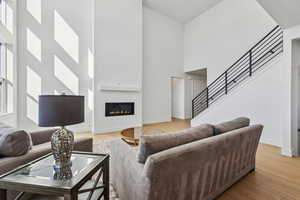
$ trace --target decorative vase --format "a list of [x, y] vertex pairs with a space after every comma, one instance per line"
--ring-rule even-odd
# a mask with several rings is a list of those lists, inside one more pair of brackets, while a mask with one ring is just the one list
[[71, 159], [74, 143], [74, 134], [63, 127], [52, 134], [51, 145], [53, 155], [55, 162], [54, 169], [59, 170], [67, 167], [71, 167], [72, 163], [71, 164]]

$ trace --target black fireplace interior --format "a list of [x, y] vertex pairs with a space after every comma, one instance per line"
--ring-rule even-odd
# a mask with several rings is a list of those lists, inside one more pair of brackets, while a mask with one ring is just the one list
[[129, 115], [133, 115], [135, 114], [134, 107], [134, 103], [132, 102], [122, 102], [120, 103], [105, 103], [105, 115], [106, 117], [119, 116]]

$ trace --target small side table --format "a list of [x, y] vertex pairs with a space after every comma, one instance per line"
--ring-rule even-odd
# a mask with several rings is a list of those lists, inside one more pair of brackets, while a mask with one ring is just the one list
[[164, 131], [158, 128], [142, 127], [133, 127], [135, 128], [130, 128], [122, 130], [120, 134], [123, 141], [130, 145], [134, 146], [138, 146], [140, 137], [143, 135], [150, 135], [164, 133]]
[[0, 200], [7, 200], [6, 194], [7, 190], [11, 190], [21, 192], [17, 199], [22, 197], [23, 194], [28, 193], [56, 196], [62, 196], [65, 200], [92, 199], [100, 199], [104, 196], [104, 200], [109, 200], [109, 156], [110, 155], [78, 152], [73, 152], [72, 157], [72, 166], [71, 168], [73, 176], [70, 180], [56, 180], [56, 175], [53, 169], [54, 158], [51, 153], [5, 174], [0, 177]]

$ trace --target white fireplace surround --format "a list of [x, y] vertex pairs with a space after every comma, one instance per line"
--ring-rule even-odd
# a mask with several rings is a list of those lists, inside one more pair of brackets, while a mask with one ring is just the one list
[[[97, 108], [98, 112], [97, 116], [94, 119], [95, 125], [92, 131], [96, 134], [99, 134], [111, 132], [119, 131], [126, 128], [140, 126], [142, 125], [142, 108], [141, 87], [138, 86], [138, 84], [113, 83], [102, 83], [97, 84], [96, 88], [98, 96], [98, 105], [101, 106]], [[135, 114], [133, 115], [129, 115], [109, 117], [105, 117], [105, 103], [109, 102], [111, 103], [118, 102], [133, 102], [134, 106]]]

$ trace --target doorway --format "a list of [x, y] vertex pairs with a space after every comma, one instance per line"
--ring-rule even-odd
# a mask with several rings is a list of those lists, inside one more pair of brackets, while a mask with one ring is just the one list
[[207, 86], [207, 74], [206, 69], [201, 69], [203, 70], [199, 70], [191, 72], [186, 73], [183, 77], [172, 77], [171, 80], [171, 112], [172, 118], [183, 119], [191, 119], [192, 117], [192, 103], [193, 99], [203, 91]]
[[293, 89], [294, 94], [293, 95], [295, 100], [294, 101], [294, 109], [293, 109], [295, 113], [293, 115], [294, 121], [296, 125], [297, 126], [292, 129], [294, 129], [292, 133], [292, 149], [298, 152], [294, 152], [295, 155], [298, 156], [300, 155], [300, 39], [297, 39], [292, 41], [292, 66], [294, 70], [294, 91]]
[[171, 80], [172, 95], [171, 96], [171, 116], [172, 118], [181, 119], [185, 119], [184, 100], [184, 78], [182, 77], [172, 77]]

